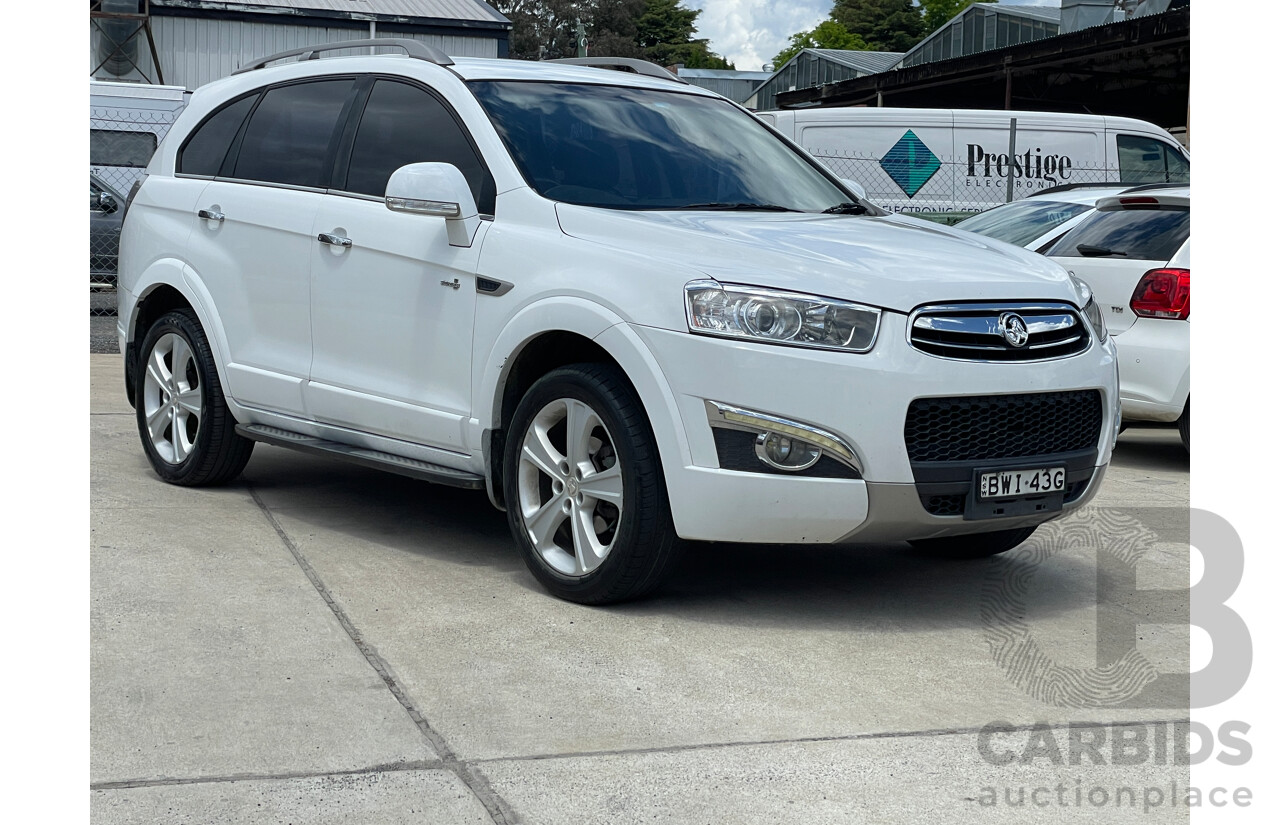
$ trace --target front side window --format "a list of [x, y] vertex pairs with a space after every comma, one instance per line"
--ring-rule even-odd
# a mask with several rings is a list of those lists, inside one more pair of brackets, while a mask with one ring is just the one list
[[352, 79], [335, 79], [294, 84], [270, 89], [251, 117], [240, 146], [233, 177], [241, 179], [310, 187], [326, 187], [330, 176], [332, 159], [330, 149], [338, 122], [353, 84]]
[[203, 122], [187, 140], [179, 152], [177, 162], [177, 173], [210, 177], [218, 175], [233, 141], [258, 95], [253, 94], [225, 106]]
[[580, 205], [645, 210], [712, 208], [756, 209], [819, 212], [850, 199], [837, 185], [752, 116], [723, 100], [685, 93], [597, 85], [474, 80], [469, 85], [491, 119], [528, 184], [546, 198]]
[[1145, 183], [1189, 183], [1189, 161], [1181, 153], [1157, 139], [1145, 136], [1117, 134], [1117, 144], [1121, 182], [1138, 184]]
[[1182, 208], [1101, 209], [1065, 235], [1045, 253], [1049, 256], [1070, 257], [1126, 258], [1133, 260], [1165, 262], [1173, 257], [1190, 235], [1190, 210]]
[[993, 209], [960, 222], [955, 227], [1019, 246], [1024, 246], [1058, 226], [1092, 208], [1090, 205], [1027, 199], [1015, 203]]
[[385, 194], [387, 182], [395, 170], [408, 164], [422, 162], [443, 162], [457, 166], [468, 182], [481, 213], [493, 214], [496, 188], [490, 175], [453, 115], [436, 97], [420, 88], [401, 82], [379, 80], [374, 85], [362, 116], [353, 147], [344, 190], [381, 197]]
[[147, 166], [158, 144], [157, 136], [151, 132], [90, 129], [90, 164], [97, 166], [112, 166], [142, 168]]

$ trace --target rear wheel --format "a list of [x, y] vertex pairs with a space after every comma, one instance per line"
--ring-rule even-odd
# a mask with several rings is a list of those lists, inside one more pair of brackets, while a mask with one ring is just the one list
[[235, 433], [236, 424], [225, 403], [209, 343], [196, 317], [188, 310], [175, 310], [161, 317], [148, 331], [140, 349], [140, 359], [134, 375], [137, 425], [146, 454], [155, 472], [166, 482], [186, 486], [223, 484], [239, 475], [251, 457], [253, 442]]
[[1032, 527], [985, 533], [910, 541], [912, 546], [928, 554], [947, 558], [964, 559], [981, 558], [1006, 552], [1025, 542], [1035, 531], [1037, 526]]
[[673, 567], [680, 545], [673, 527], [657, 447], [638, 397], [616, 369], [600, 364], [577, 364], [555, 370], [536, 382], [521, 400], [512, 419], [504, 463], [504, 491], [511, 531], [531, 572], [554, 596], [584, 604], [609, 604], [643, 596], [657, 587]]

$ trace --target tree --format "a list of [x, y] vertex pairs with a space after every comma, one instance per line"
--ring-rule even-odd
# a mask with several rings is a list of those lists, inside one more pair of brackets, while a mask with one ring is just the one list
[[998, 0], [917, 0], [924, 14], [924, 28], [925, 36], [936, 31], [965, 9], [976, 2], [987, 3], [994, 3]]
[[858, 35], [850, 33], [843, 25], [828, 18], [812, 30], [792, 35], [787, 46], [774, 57], [772, 63], [775, 69], [780, 68], [804, 48], [839, 49], [844, 50], [869, 50], [868, 44]]
[[849, 32], [861, 36], [872, 50], [883, 51], [906, 52], [925, 36], [924, 18], [920, 9], [913, 4], [912, 0], [836, 0], [830, 17], [845, 27]]
[[645, 9], [636, 22], [637, 31], [636, 42], [644, 50], [646, 58], [660, 65], [666, 66], [681, 63], [691, 68], [733, 68], [731, 64], [709, 49], [707, 40], [695, 38], [697, 17], [701, 14], [701, 10], [692, 10], [684, 8], [679, 0], [646, 0]]

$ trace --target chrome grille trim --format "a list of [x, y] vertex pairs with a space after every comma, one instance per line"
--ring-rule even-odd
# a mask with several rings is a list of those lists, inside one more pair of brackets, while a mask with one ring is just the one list
[[[1078, 354], [1088, 349], [1091, 341], [1087, 326], [1079, 310], [1070, 304], [1057, 302], [1008, 302], [928, 305], [915, 309], [908, 318], [907, 331], [908, 342], [914, 349], [930, 356], [953, 360], [1021, 363], [1053, 360]], [[1006, 343], [997, 323], [1001, 313], [1017, 313], [1025, 322], [1030, 339], [1025, 346], [1016, 348]]]

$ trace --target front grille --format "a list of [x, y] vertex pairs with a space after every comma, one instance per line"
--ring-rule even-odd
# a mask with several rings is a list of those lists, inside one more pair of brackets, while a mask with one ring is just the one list
[[[1090, 339], [1087, 327], [1076, 309], [1068, 304], [1038, 303], [1013, 305], [960, 304], [923, 307], [912, 314], [909, 340], [914, 348], [931, 355], [958, 360], [1011, 362], [1044, 360], [1065, 357], [1079, 353], [1088, 348]], [[1016, 314], [1027, 334], [1025, 342], [1018, 347], [1011, 343], [1002, 331], [1002, 317]]]
[[1102, 398], [1097, 390], [1014, 395], [957, 397], [915, 399], [909, 406], [904, 429], [905, 442], [911, 462], [981, 461], [1053, 455], [1097, 448], [1102, 423]]

